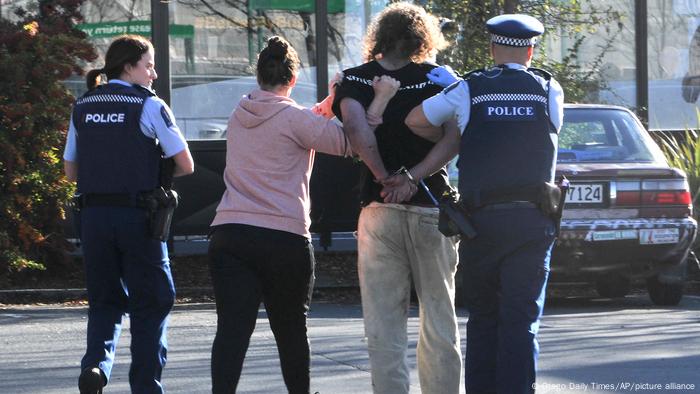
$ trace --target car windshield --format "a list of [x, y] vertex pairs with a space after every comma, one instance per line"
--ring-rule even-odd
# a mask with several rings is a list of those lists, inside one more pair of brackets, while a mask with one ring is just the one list
[[581, 108], [566, 108], [564, 114], [564, 121], [559, 136], [558, 163], [590, 162], [649, 162], [664, 161], [661, 151], [633, 115], [626, 111], [617, 109]]

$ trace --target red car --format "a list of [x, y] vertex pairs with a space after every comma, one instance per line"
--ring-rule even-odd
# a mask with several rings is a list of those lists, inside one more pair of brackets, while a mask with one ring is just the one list
[[622, 107], [596, 105], [566, 105], [564, 123], [559, 136], [557, 175], [565, 175], [571, 183], [566, 199], [559, 240], [554, 250], [551, 265], [552, 281], [586, 281], [595, 283], [598, 293], [605, 297], [621, 297], [628, 293], [632, 281], [645, 280], [652, 301], [658, 305], [677, 305], [682, 298], [690, 248], [696, 235], [697, 224], [692, 215], [692, 201], [686, 176], [681, 170], [670, 167], [661, 151], [633, 113]]

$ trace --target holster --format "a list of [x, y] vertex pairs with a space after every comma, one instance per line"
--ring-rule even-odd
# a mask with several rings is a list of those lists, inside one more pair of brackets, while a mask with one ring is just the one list
[[550, 217], [554, 221], [555, 227], [555, 236], [558, 237], [560, 230], [560, 226], [566, 192], [561, 189], [558, 185], [554, 183], [547, 182], [542, 184], [539, 197], [538, 205], [543, 214]]
[[469, 219], [469, 212], [459, 200], [459, 195], [454, 191], [449, 191], [442, 195], [439, 204], [439, 213], [438, 230], [444, 235], [448, 237], [462, 234], [461, 235], [467, 239], [473, 239], [477, 234], [475, 229]]
[[70, 200], [69, 205], [72, 211], [72, 223], [76, 238], [79, 240], [81, 239], [81, 215], [83, 200], [81, 194], [76, 193]]
[[179, 196], [176, 191], [161, 187], [154, 190], [148, 198], [149, 206], [149, 231], [152, 238], [161, 241], [167, 241], [169, 237], [173, 214], [179, 202]]
[[562, 175], [561, 177], [555, 186], [556, 186], [559, 192], [558, 195], [558, 203], [555, 211], [552, 216], [555, 223], [555, 236], [558, 237], [560, 233], [561, 223], [566, 198], [569, 187], [569, 182], [567, 178]]
[[560, 210], [560, 207], [562, 202], [561, 197], [562, 193], [560, 188], [555, 183], [546, 182], [541, 185], [541, 189], [539, 195], [539, 200], [537, 203], [541, 211], [548, 216], [555, 217]]

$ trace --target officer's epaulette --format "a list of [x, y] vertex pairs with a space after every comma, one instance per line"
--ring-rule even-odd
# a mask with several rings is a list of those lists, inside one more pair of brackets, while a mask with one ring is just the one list
[[133, 86], [134, 88], [150, 97], [155, 96], [156, 96], [156, 93], [152, 90], [147, 87], [141, 85], [135, 84]]
[[529, 70], [527, 71], [532, 72], [537, 75], [542, 77], [543, 78], [548, 81], [552, 79], [553, 75], [549, 72], [539, 68], [531, 67], [527, 69]]

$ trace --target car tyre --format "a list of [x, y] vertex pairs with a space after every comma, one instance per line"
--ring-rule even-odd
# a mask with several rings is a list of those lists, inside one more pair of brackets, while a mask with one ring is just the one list
[[601, 278], [596, 281], [596, 288], [597, 292], [601, 297], [608, 298], [620, 298], [626, 296], [630, 290], [630, 281], [628, 278], [620, 276], [612, 276], [610, 277]]
[[669, 283], [663, 283], [659, 281], [658, 276], [654, 276], [647, 279], [647, 287], [651, 300], [655, 305], [664, 306], [675, 306], [679, 304], [683, 296], [685, 282]]

